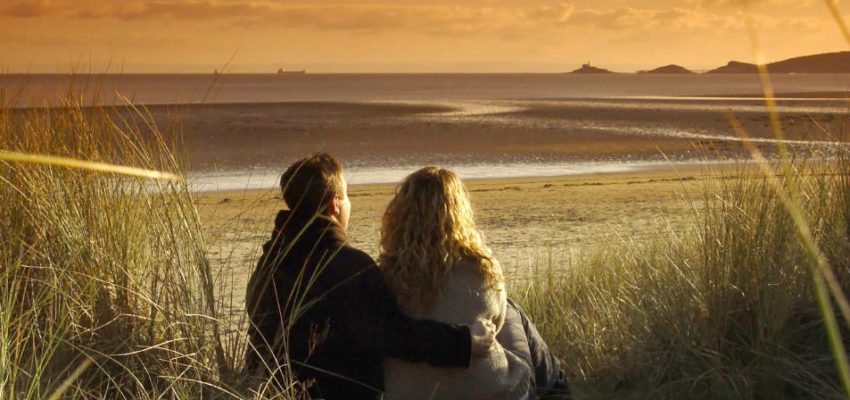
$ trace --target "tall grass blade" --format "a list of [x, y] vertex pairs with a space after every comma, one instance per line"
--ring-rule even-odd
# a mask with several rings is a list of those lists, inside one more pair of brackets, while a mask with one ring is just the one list
[[105, 163], [86, 161], [65, 157], [54, 156], [39, 154], [29, 154], [17, 152], [0, 150], [0, 160], [12, 162], [20, 162], [86, 170], [97, 172], [108, 173], [161, 180], [182, 181], [182, 177], [171, 173], [159, 171], [116, 165]]
[[[784, 177], [784, 185], [775, 178], [775, 173], [767, 161], [752, 143], [745, 143], [752, 156], [775, 190], [786, 210], [797, 228], [798, 239], [803, 247], [811, 270], [813, 283], [820, 312], [823, 319], [840, 379], [847, 395], [850, 396], [850, 364], [843, 343], [842, 335], [830, 303], [828, 291], [838, 304], [846, 323], [850, 324], [850, 304], [830, 266], [814, 238], [808, 221], [804, 215], [800, 201], [798, 183], [795, 179], [792, 163], [787, 148], [766, 60], [763, 54], [756, 30], [749, 15], [747, 21], [753, 47], [758, 73], [762, 86], [771, 129], [777, 141], [777, 147], [780, 158], [780, 164]], [[826, 0], [846, 38], [850, 39], [848, 32], [833, 0]], [[738, 123], [736, 130], [741, 135], [747, 134]]]
[[71, 388], [72, 384], [91, 366], [93, 362], [91, 358], [86, 358], [74, 370], [48, 398], [48, 400], [59, 400], [66, 391]]
[[846, 41], [850, 44], [850, 29], [847, 24], [838, 7], [837, 0], [824, 0], [831, 13], [834, 19]]

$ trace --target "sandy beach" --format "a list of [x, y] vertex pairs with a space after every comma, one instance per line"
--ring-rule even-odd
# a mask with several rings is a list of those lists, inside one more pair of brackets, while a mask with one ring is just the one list
[[[622, 234], [633, 240], [649, 240], [663, 227], [674, 226], [701, 204], [704, 181], [710, 171], [704, 167], [696, 165], [674, 169], [669, 168], [633, 173], [598, 174], [582, 176], [480, 180], [467, 181], [479, 226], [509, 277], [520, 279], [534, 273], [535, 266], [542, 267], [551, 256], [566, 269], [572, 254], [619, 239]], [[211, 244], [211, 256], [216, 264], [233, 271], [235, 293], [242, 294], [242, 286], [260, 251], [259, 247], [269, 236], [275, 214], [283, 205], [277, 188], [258, 190], [196, 193], [203, 224]], [[352, 208], [349, 238], [352, 244], [377, 257], [381, 215], [395, 188], [395, 184], [349, 186]], [[714, 167], [714, 174], [730, 173], [732, 166], [722, 168]]]

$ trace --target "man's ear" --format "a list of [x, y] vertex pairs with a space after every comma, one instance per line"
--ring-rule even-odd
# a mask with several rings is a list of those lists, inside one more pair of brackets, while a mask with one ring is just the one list
[[328, 201], [327, 208], [326, 208], [329, 215], [334, 216], [334, 215], [338, 215], [340, 211], [340, 201], [337, 195], [332, 195], [330, 199]]

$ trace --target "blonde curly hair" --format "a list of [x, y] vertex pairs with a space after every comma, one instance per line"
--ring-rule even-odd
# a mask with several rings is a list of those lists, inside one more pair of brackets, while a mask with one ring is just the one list
[[492, 288], [497, 289], [503, 278], [500, 268], [476, 227], [467, 189], [458, 177], [451, 171], [436, 167], [425, 167], [411, 174], [401, 183], [383, 215], [381, 233], [379, 264], [388, 285], [397, 295], [401, 305], [411, 311], [428, 311], [441, 291], [454, 266], [463, 259], [476, 260], [486, 281]]

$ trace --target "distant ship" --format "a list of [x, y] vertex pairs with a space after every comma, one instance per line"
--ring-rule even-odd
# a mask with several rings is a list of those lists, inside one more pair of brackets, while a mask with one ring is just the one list
[[306, 74], [306, 70], [285, 70], [281, 68], [277, 71], [277, 75], [301, 75]]

